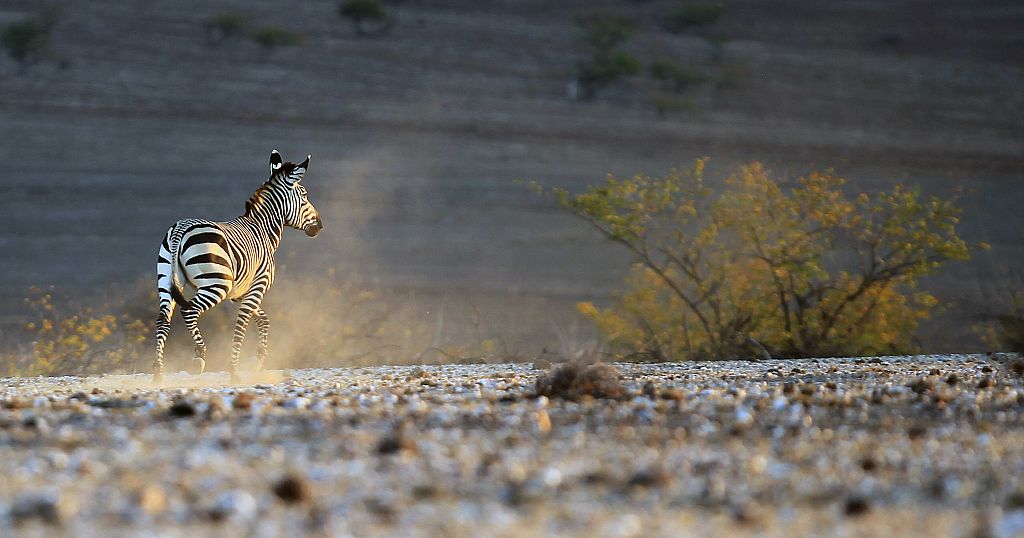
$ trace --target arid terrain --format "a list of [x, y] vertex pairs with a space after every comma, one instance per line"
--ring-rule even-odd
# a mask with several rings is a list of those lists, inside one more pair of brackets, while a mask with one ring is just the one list
[[[558, 391], [558, 376], [527, 364], [458, 365], [270, 371], [228, 386], [225, 374], [174, 374], [158, 389], [143, 375], [0, 379], [0, 526], [19, 536], [49, 535], [62, 530], [76, 535], [433, 536], [732, 536], [745, 533], [763, 536], [1019, 536], [1024, 530], [1024, 430], [1022, 365], [1013, 357], [963, 355], [718, 363], [614, 364], [619, 373], [604, 367], [579, 394]], [[549, 396], [537, 396], [537, 377], [549, 380], [540, 386]]]
[[[161, 236], [179, 218], [231, 219], [266, 177], [269, 152], [276, 147], [289, 161], [313, 154], [305, 184], [325, 223], [324, 233], [312, 241], [288, 230], [277, 258], [277, 280], [265, 303], [271, 322], [271, 369], [230, 385], [225, 372], [233, 310], [221, 307], [204, 317], [212, 373], [171, 372], [160, 387], [146, 373], [74, 377], [0, 377], [0, 536], [675, 536], [1023, 536], [1024, 528], [1024, 363], [1009, 354], [965, 354], [990, 349], [978, 325], [1007, 308], [1024, 284], [1024, 95], [1024, 7], [1015, 0], [892, 1], [726, 0], [724, 17], [711, 26], [675, 34], [665, 30], [665, 16], [679, 1], [385, 0], [394, 24], [388, 32], [360, 35], [338, 15], [338, 0], [59, 1], [46, 54], [29, 66], [0, 55], [0, 347], [7, 372], [149, 371], [154, 261]], [[630, 261], [625, 252], [523, 185], [530, 180], [576, 192], [608, 175], [661, 174], [707, 155], [712, 186], [742, 163], [761, 160], [784, 185], [812, 169], [835, 169], [853, 194], [909, 183], [930, 194], [960, 197], [959, 233], [972, 244], [992, 244], [921, 283], [943, 303], [914, 336], [920, 356], [561, 366], [565, 358], [605, 356], [595, 329], [574, 310], [577, 300], [607, 305], [620, 289]], [[611, 10], [632, 20], [636, 33], [620, 47], [643, 67], [586, 101], [572, 97], [577, 71], [587, 57], [577, 20], [595, 10]], [[651, 66], [663, 58], [708, 76], [676, 97], [678, 107], [660, 111]], [[262, 47], [244, 33], [215, 43], [207, 25], [218, 10], [242, 17], [250, 31], [296, 32], [296, 46]], [[41, 1], [8, 0], [0, 4], [0, 27], [44, 13]], [[170, 372], [190, 363], [193, 343], [178, 324], [167, 347]], [[125, 359], [103, 370], [105, 353]]]
[[[309, 283], [307, 295], [269, 298], [271, 313], [311, 308], [318, 289], [349, 282], [403, 296], [429, 327], [444, 310], [446, 326], [467, 328], [474, 311], [485, 317], [484, 338], [502, 338], [529, 356], [558, 341], [554, 328], [572, 324], [576, 299], [606, 301], [620, 284], [628, 261], [620, 250], [513, 181], [530, 180], [577, 189], [611, 174], [661, 173], [707, 154], [717, 175], [749, 160], [763, 160], [780, 176], [793, 177], [812, 168], [836, 168], [854, 191], [868, 191], [903, 181], [946, 196], [962, 189], [963, 236], [994, 245], [968, 263], [954, 264], [926, 285], [950, 303], [919, 335], [924, 350], [985, 350], [972, 326], [1020, 284], [1014, 269], [1024, 257], [1021, 240], [1024, 167], [1024, 10], [1014, 1], [897, 2], [729, 1], [724, 19], [705, 34], [670, 35], [659, 22], [674, 2], [387, 2], [397, 22], [388, 34], [359, 38], [331, 0], [283, 4], [275, 1], [153, 1], [143, 10], [112, 0], [65, 2], [50, 46], [55, 57], [21, 71], [12, 59], [0, 54], [0, 150], [6, 158], [0, 184], [0, 313], [6, 329], [25, 321], [21, 300], [30, 286], [55, 284], [60, 292], [82, 300], [150, 278], [159, 237], [180, 217], [232, 218], [264, 177], [271, 148], [290, 158], [313, 153], [307, 185], [324, 216], [326, 231], [313, 242], [293, 234], [285, 238], [279, 267], [282, 281]], [[575, 17], [596, 8], [620, 10], [636, 21], [637, 34], [623, 47], [644, 63], [665, 56], [723, 80], [691, 90], [692, 109], [660, 116], [649, 102], [650, 77], [636, 76], [614, 85], [590, 102], [572, 101], [566, 91], [584, 54]], [[302, 45], [266, 51], [244, 37], [211, 47], [202, 25], [215, 11], [231, 9], [248, 17], [252, 26], [295, 30], [304, 36]], [[3, 25], [39, 12], [38, 1], [12, 0], [0, 6]], [[348, 310], [349, 301], [315, 306]]]

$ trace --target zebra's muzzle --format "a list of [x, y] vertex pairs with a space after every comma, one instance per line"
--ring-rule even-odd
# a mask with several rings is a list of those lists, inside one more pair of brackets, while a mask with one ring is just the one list
[[316, 222], [306, 227], [304, 231], [308, 237], [315, 237], [323, 228], [322, 222], [318, 217]]

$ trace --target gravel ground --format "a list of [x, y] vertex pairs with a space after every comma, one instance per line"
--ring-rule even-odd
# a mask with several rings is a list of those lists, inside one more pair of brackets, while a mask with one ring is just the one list
[[584, 397], [576, 401], [534, 396], [535, 381], [546, 372], [527, 364], [459, 365], [296, 370], [266, 373], [233, 387], [222, 373], [169, 375], [165, 387], [153, 388], [147, 375], [0, 379], [0, 535], [225, 535], [576, 536], [839, 535], [1024, 535], [1024, 388], [1011, 358], [963, 355], [716, 363], [617, 364], [624, 391], [618, 399]]

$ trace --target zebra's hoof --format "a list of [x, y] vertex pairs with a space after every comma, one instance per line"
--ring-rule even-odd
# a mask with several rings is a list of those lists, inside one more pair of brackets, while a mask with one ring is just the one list
[[204, 359], [196, 356], [193, 360], [193, 364], [194, 368], [196, 374], [202, 374], [205, 370], [205, 364], [206, 364]]
[[265, 361], [261, 359], [257, 358], [255, 360], [255, 371], [258, 372], [262, 371], [264, 369], [264, 365]]
[[158, 385], [164, 384], [163, 383], [163, 375], [161, 374], [154, 374], [153, 379], [153, 384]]

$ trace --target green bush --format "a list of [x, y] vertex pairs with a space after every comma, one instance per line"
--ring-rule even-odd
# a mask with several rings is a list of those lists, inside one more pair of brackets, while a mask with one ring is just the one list
[[7, 26], [0, 35], [0, 40], [10, 56], [24, 67], [36, 62], [41, 58], [49, 47], [50, 37], [50, 27], [42, 21], [31, 18]]
[[222, 11], [212, 15], [204, 22], [203, 26], [206, 31], [210, 43], [215, 44], [220, 44], [228, 40], [235, 39], [244, 36], [248, 27], [248, 19], [245, 15], [231, 11]]
[[565, 209], [586, 221], [607, 238], [626, 248], [636, 260], [624, 294], [609, 308], [601, 309], [591, 303], [580, 303], [580, 312], [593, 319], [613, 349], [665, 359], [723, 359], [755, 354], [760, 342], [776, 356], [855, 356], [912, 351], [912, 333], [938, 303], [936, 298], [915, 288], [919, 279], [938, 270], [945, 262], [969, 258], [969, 247], [956, 233], [959, 209], [951, 202], [897, 186], [891, 191], [847, 196], [843, 180], [830, 172], [809, 174], [789, 189], [777, 183], [759, 163], [748, 164], [726, 179], [721, 193], [708, 187], [703, 178], [703, 159], [688, 173], [673, 173], [662, 179], [639, 176], [624, 180], [612, 179], [575, 196], [562, 189], [550, 190]]
[[694, 28], [713, 24], [722, 18], [726, 12], [724, 4], [717, 2], [696, 2], [683, 5], [668, 13], [663, 23], [663, 28], [674, 33], [680, 33]]
[[638, 74], [641, 70], [640, 62], [630, 54], [616, 49], [631, 37], [634, 31], [633, 24], [626, 18], [616, 14], [600, 13], [594, 13], [577, 18], [577, 22], [581, 28], [581, 40], [589, 50], [589, 57], [579, 64], [577, 78], [580, 99], [592, 99], [597, 92], [623, 77]]
[[263, 27], [252, 32], [250, 36], [253, 40], [264, 48], [268, 52], [278, 47], [293, 46], [301, 45], [304, 37], [300, 34], [289, 30], [273, 27]]
[[677, 92], [681, 92], [690, 87], [700, 85], [708, 82], [712, 79], [705, 74], [695, 71], [689, 70], [675, 63], [668, 60], [656, 60], [649, 65], [649, 72], [652, 77], [660, 81], [665, 88]]
[[579, 69], [578, 78], [582, 96], [587, 99], [592, 98], [600, 90], [623, 77], [638, 74], [641, 70], [640, 62], [626, 52], [613, 52], [607, 55], [596, 56], [588, 61], [581, 64]]
[[377, 23], [377, 28], [372, 32], [377, 33], [390, 28], [390, 24], [393, 20], [379, 0], [345, 0], [339, 6], [338, 11], [339, 15], [352, 21], [354, 29], [358, 35], [367, 35], [371, 32], [366, 23]]

